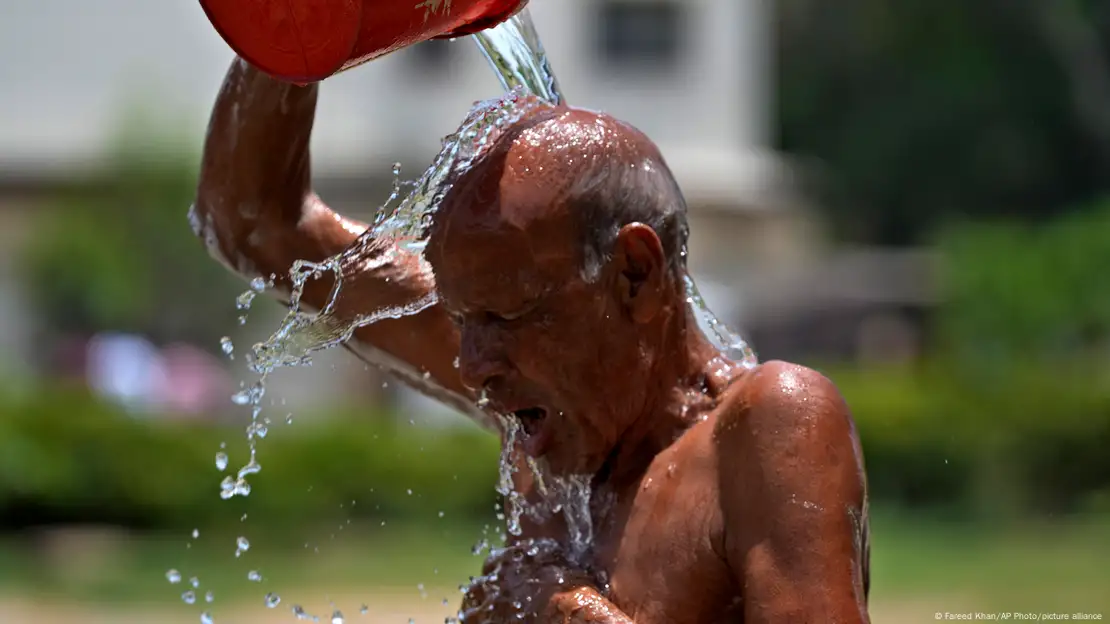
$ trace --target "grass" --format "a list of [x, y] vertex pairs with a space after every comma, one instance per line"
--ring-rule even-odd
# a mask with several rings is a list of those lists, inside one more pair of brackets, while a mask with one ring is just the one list
[[1038, 613], [1076, 611], [1103, 613], [1104, 619], [1110, 619], [1110, 518], [1098, 516], [998, 525], [981, 525], [918, 519], [892, 514], [881, 514], [872, 520], [872, 595], [878, 603], [939, 601], [935, 610], [958, 609]]
[[[114, 609], [157, 606], [181, 610], [180, 595], [193, 575], [200, 579], [199, 595], [213, 588], [220, 603], [259, 600], [269, 590], [291, 598], [320, 588], [338, 594], [390, 595], [415, 602], [421, 599], [418, 583], [427, 586], [427, 601], [458, 603], [457, 587], [480, 568], [480, 558], [471, 554], [471, 546], [483, 536], [481, 526], [444, 521], [405, 525], [306, 528], [304, 537], [272, 536], [246, 531], [252, 538], [251, 550], [235, 558], [235, 533], [203, 534], [195, 540], [185, 536], [56, 533], [54, 537], [18, 536], [0, 540], [0, 600], [5, 594], [45, 605], [68, 601]], [[1049, 523], [996, 526], [962, 524], [888, 513], [873, 518], [872, 571], [872, 602], [875, 621], [930, 621], [935, 611], [966, 611], [1095, 612], [1110, 620], [1110, 520], [1105, 517], [1060, 519]], [[168, 568], [178, 569], [184, 578], [181, 585], [170, 585], [164, 576]], [[257, 568], [266, 579], [260, 585], [247, 580], [247, 571]]]
[[[0, 591], [46, 600], [62, 599], [90, 603], [145, 604], [163, 602], [180, 604], [180, 594], [190, 588], [189, 579], [195, 576], [200, 582], [198, 597], [211, 588], [221, 600], [254, 598], [267, 591], [281, 592], [300, 587], [364, 587], [419, 596], [418, 583], [431, 588], [456, 587], [480, 569], [482, 559], [470, 553], [473, 545], [484, 535], [482, 526], [444, 524], [352, 528], [322, 527], [305, 531], [308, 539], [259, 535], [257, 531], [243, 531], [250, 539], [250, 549], [236, 558], [235, 533], [201, 534], [198, 539], [182, 536], [58, 532], [51, 536], [20, 537], [0, 541]], [[171, 586], [165, 575], [170, 568], [180, 571], [182, 583]], [[263, 577], [261, 584], [247, 580], [250, 570], [257, 570]]]

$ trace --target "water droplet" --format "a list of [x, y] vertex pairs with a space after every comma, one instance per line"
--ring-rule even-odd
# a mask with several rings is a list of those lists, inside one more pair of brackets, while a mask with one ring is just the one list
[[255, 422], [248, 426], [247, 429], [248, 439], [253, 437], [264, 438], [268, 435], [268, 428], [264, 419], [262, 422]]
[[167, 571], [166, 576], [167, 580], [172, 584], [180, 583], [181, 579], [181, 574], [175, 569], [171, 569]]
[[460, 365], [460, 359], [457, 355], [452, 362], [454, 369], [458, 369]]
[[196, 598], [194, 590], [188, 590], [181, 595], [183, 602], [190, 605], [195, 603]]
[[215, 463], [218, 470], [222, 472], [226, 469], [228, 465], [229, 459], [226, 453], [220, 452], [215, 455]]
[[[237, 297], [236, 302], [237, 308], [241, 310], [249, 310], [257, 293], [254, 290], [244, 292]], [[244, 316], [239, 318], [245, 318]]]
[[439, 511], [438, 513], [438, 517], [441, 518], [442, 518], [445, 516], [445, 512], [443, 511]]
[[192, 532], [192, 538], [195, 539], [199, 538], [199, 533], [200, 535], [199, 529], [195, 528]]
[[225, 336], [220, 339], [220, 344], [222, 352], [229, 357], [233, 355], [234, 347], [231, 337]]
[[237, 551], [242, 552], [248, 551], [250, 548], [250, 544], [247, 538], [240, 536], [236, 539]]
[[265, 604], [268, 608], [274, 608], [280, 604], [281, 600], [280, 596], [276, 594], [272, 593], [267, 593], [264, 600]]
[[205, 595], [205, 599], [207, 603], [212, 603], [214, 600], [214, 595], [213, 591], [209, 590], [210, 591], [207, 591]]
[[248, 572], [247, 579], [254, 582], [262, 582], [262, 575], [256, 570], [252, 570]]
[[407, 494], [411, 496], [413, 493], [412, 489], [407, 489]]
[[200, 582], [198, 578], [196, 577], [191, 577], [189, 581], [191, 586], [194, 588], [198, 588], [200, 586]]
[[213, 618], [209, 612], [203, 612], [200, 617], [200, 622], [203, 624], [213, 624]]
[[292, 414], [287, 414], [286, 419], [286, 424], [292, 424], [293, 420], [293, 418]]
[[365, 615], [369, 612], [369, 608], [366, 604], [362, 604], [360, 608], [360, 614]]
[[332, 624], [344, 624], [344, 618], [342, 614], [339, 610], [333, 612], [331, 620]]
[[266, 289], [267, 285], [265, 280], [261, 277], [256, 277], [250, 281], [250, 285], [251, 289], [257, 293], [261, 293]]
[[262, 468], [256, 461], [253, 455], [248, 464], [242, 467], [239, 471], [237, 476], [240, 480], [251, 474], [254, 474], [260, 472]]
[[292, 611], [297, 618], [301, 620], [306, 620], [319, 621], [316, 617], [306, 613], [303, 608], [299, 605], [295, 605], [292, 607]]

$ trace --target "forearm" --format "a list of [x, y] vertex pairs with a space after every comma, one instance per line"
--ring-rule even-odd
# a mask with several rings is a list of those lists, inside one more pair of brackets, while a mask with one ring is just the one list
[[[244, 278], [277, 276], [277, 290], [289, 294], [289, 269], [296, 260], [321, 261], [345, 251], [365, 229], [365, 225], [342, 217], [330, 209], [312, 192], [309, 146], [317, 101], [317, 86], [300, 87], [270, 78], [237, 58], [228, 70], [211, 115], [191, 222], [212, 255]], [[387, 355], [395, 361], [382, 363], [388, 368], [411, 367], [408, 377], [431, 382], [450, 392], [453, 405], [470, 399], [452, 363], [458, 352], [458, 334], [438, 305], [417, 315], [375, 323], [356, 332], [356, 341]], [[344, 286], [332, 313], [345, 320], [388, 307], [406, 304], [425, 297], [433, 285], [414, 255], [383, 242], [365, 248], [344, 270]], [[306, 307], [320, 309], [327, 303], [331, 290], [331, 275], [307, 281], [301, 301]], [[425, 391], [440, 399], [442, 392], [438, 389]]]

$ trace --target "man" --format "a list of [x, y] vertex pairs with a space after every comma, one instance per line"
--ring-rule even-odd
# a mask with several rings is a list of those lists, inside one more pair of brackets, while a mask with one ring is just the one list
[[[503, 415], [516, 431], [517, 491], [537, 503], [543, 490], [531, 466], [543, 463], [552, 479], [588, 474], [588, 515], [568, 523], [560, 514], [526, 515], [509, 548], [494, 555], [464, 601], [465, 621], [692, 623], [868, 622], [869, 552], [866, 490], [862, 454], [848, 409], [831, 382], [810, 369], [776, 361], [748, 369], [724, 358], [700, 332], [686, 305], [683, 283], [687, 229], [684, 200], [658, 150], [643, 134], [609, 116], [562, 107], [522, 119], [456, 181], [436, 216], [426, 253], [436, 281], [423, 274], [414, 256], [382, 244], [368, 255], [359, 274], [345, 277], [342, 307], [365, 310], [410, 301], [437, 287], [441, 303], [416, 315], [369, 325], [355, 339], [451, 392]], [[212, 115], [196, 202], [190, 217], [213, 254], [243, 276], [285, 274], [294, 259], [320, 260], [345, 250], [366, 227], [333, 213], [311, 192], [308, 148], [318, 88], [279, 84], [237, 60], [228, 74]], [[330, 283], [312, 284], [301, 301], [319, 307], [325, 302]], [[589, 528], [589, 548], [576, 548], [571, 533]]]

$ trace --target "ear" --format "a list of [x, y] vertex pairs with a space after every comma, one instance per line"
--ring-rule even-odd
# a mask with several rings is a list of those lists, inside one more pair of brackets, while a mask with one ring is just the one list
[[632, 223], [623, 227], [618, 234], [613, 251], [613, 261], [617, 276], [616, 284], [617, 296], [633, 320], [638, 323], [645, 323], [653, 319], [663, 306], [664, 298], [666, 263], [661, 241], [653, 229], [641, 223]]

